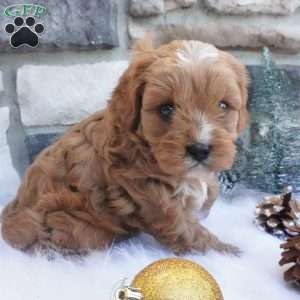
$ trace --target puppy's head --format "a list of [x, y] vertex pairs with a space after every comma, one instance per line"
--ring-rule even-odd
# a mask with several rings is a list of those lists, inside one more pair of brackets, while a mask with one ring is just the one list
[[204, 168], [210, 171], [219, 171], [227, 169], [232, 166], [235, 154], [235, 141], [239, 134], [245, 127], [247, 120], [247, 111], [246, 107], [248, 78], [245, 67], [228, 53], [218, 50], [214, 46], [197, 41], [174, 41], [155, 49], [152, 46], [151, 41], [146, 39], [137, 45], [134, 58], [128, 69], [122, 77], [116, 89], [110, 106], [116, 117], [115, 122], [120, 129], [137, 135], [145, 141], [149, 146], [162, 171], [168, 174], [179, 175], [195, 168]]

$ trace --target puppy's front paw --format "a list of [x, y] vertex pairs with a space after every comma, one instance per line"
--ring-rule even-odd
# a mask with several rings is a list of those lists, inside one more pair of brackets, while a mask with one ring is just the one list
[[227, 254], [230, 254], [239, 257], [242, 255], [242, 251], [236, 246], [229, 244], [221, 242], [214, 248], [214, 249], [219, 252]]
[[200, 225], [198, 229], [198, 234], [194, 244], [194, 248], [196, 251], [205, 252], [210, 249], [212, 249], [216, 251], [221, 253], [235, 255], [235, 256], [239, 256], [242, 254], [241, 250], [237, 247], [233, 245], [220, 241], [214, 234], [210, 233], [207, 229]]
[[216, 238], [216, 240], [209, 240], [211, 241], [206, 240], [202, 240], [197, 242], [194, 247], [195, 250], [201, 252], [201, 253], [205, 253], [209, 250], [212, 249], [218, 252], [231, 255], [237, 256], [241, 256], [242, 252], [239, 248], [233, 245], [226, 243], [221, 242], [221, 241]]

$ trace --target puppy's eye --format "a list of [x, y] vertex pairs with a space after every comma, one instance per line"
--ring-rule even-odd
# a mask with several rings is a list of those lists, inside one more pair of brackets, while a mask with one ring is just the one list
[[171, 104], [164, 104], [159, 107], [159, 113], [161, 118], [165, 121], [171, 120], [170, 119], [175, 110], [175, 107]]
[[218, 105], [219, 108], [225, 111], [229, 109], [229, 105], [223, 100], [219, 102]]

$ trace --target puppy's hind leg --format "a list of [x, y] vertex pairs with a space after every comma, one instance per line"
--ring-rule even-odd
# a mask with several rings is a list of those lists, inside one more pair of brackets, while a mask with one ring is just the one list
[[1, 217], [2, 224], [1, 228], [2, 234], [3, 239], [7, 242], [13, 247], [20, 250], [26, 250], [36, 243], [38, 240], [47, 238], [48, 234], [43, 225], [43, 216], [29, 208], [23, 208], [25, 209], [14, 210], [10, 211], [9, 209], [5, 209]]
[[[102, 228], [98, 228], [86, 221], [75, 216], [76, 212], [70, 213], [63, 211], [55, 211], [47, 214], [45, 224], [50, 231], [50, 238], [47, 240], [41, 241], [42, 245], [56, 250], [60, 252], [68, 254], [77, 253], [85, 253], [86, 251], [98, 249], [99, 250], [103, 250], [112, 243], [114, 236], [112, 233], [108, 232]], [[86, 216], [86, 218], [90, 218], [87, 212], [77, 211], [82, 216]]]

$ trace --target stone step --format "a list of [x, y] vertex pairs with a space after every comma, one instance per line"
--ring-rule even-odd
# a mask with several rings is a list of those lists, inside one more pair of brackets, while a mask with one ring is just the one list
[[128, 61], [114, 61], [92, 64], [81, 64], [69, 66], [49, 66], [43, 65], [39, 66], [29, 65], [25, 65], [18, 70], [17, 77], [17, 91], [22, 121], [25, 127], [34, 126], [43, 126], [66, 125], [73, 124], [90, 114], [105, 107], [113, 89], [116, 85], [119, 78], [128, 65]]

